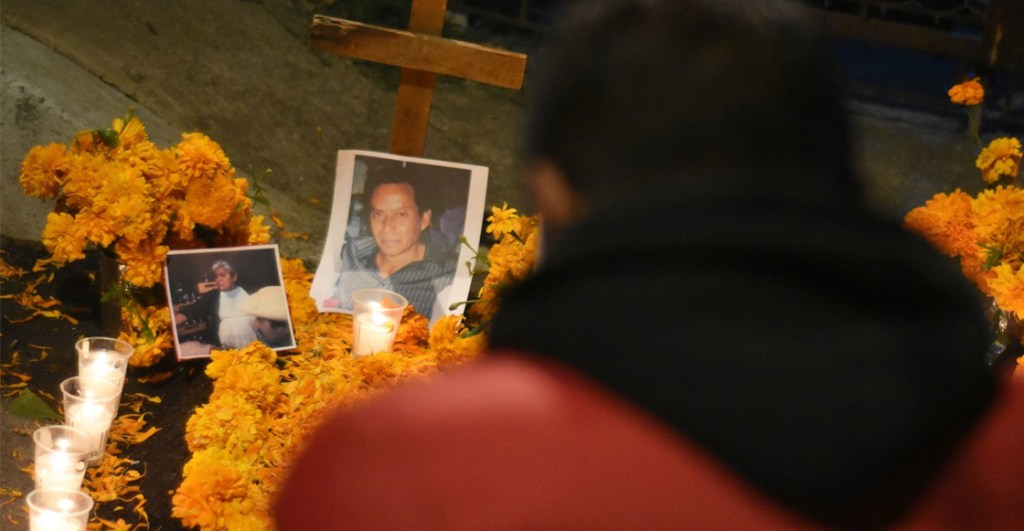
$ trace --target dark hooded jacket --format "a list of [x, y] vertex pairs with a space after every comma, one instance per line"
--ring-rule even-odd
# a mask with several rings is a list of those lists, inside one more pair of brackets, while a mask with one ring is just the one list
[[582, 222], [547, 242], [543, 262], [533, 276], [508, 294], [493, 325], [491, 348], [531, 353], [573, 367], [666, 422], [764, 492], [785, 505], [828, 524], [855, 527], [880, 525], [897, 517], [917, 495], [992, 399], [995, 378], [982, 361], [988, 340], [979, 295], [950, 261], [897, 223], [871, 214], [856, 199], [825, 190], [800, 190], [770, 186], [766, 176], [763, 187], [645, 194], [645, 198], [594, 211]]

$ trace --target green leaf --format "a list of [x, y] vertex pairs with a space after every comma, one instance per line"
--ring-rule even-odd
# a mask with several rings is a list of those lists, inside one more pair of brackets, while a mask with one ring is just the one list
[[51, 408], [37, 395], [29, 389], [26, 389], [21, 391], [17, 397], [11, 402], [8, 408], [9, 413], [26, 419], [35, 420], [53, 420], [60, 421], [65, 420]]

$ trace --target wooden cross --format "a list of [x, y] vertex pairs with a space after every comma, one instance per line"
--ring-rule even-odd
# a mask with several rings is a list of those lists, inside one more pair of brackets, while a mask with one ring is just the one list
[[380, 27], [319, 15], [314, 16], [311, 31], [311, 47], [322, 51], [402, 67], [389, 151], [396, 154], [423, 157], [429, 115], [436, 77], [438, 73], [519, 90], [522, 85], [527, 57], [522, 54], [441, 38], [447, 0], [413, 0], [408, 31]]

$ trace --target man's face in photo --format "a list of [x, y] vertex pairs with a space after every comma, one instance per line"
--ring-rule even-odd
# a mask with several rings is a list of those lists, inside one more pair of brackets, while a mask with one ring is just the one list
[[413, 249], [419, 242], [420, 233], [430, 225], [431, 211], [427, 210], [421, 214], [415, 200], [415, 191], [411, 185], [403, 183], [389, 183], [380, 185], [374, 191], [370, 200], [370, 227], [379, 249], [381, 255], [391, 257], [399, 256]]
[[236, 287], [237, 274], [229, 272], [225, 267], [219, 267], [214, 270], [216, 287], [220, 291], [230, 291]]

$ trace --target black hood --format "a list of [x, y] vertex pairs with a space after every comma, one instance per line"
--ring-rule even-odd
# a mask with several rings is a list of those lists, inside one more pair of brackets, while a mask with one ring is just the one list
[[895, 222], [870, 215], [855, 199], [767, 189], [717, 194], [648, 194], [647, 199], [598, 211], [549, 242], [539, 271], [508, 294], [493, 324], [491, 347], [522, 350], [572, 366], [670, 424], [771, 497], [834, 526], [873, 527], [893, 520], [907, 506], [991, 399], [995, 378], [982, 362], [988, 339], [980, 298], [951, 261]]

